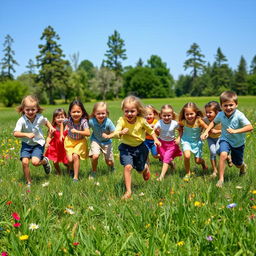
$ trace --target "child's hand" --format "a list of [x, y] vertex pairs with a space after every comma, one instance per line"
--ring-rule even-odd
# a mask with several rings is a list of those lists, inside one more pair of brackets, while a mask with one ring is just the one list
[[78, 133], [78, 130], [77, 130], [73, 128], [71, 130], [72, 133]]
[[160, 134], [160, 128], [155, 129], [154, 131], [158, 137]]
[[128, 128], [124, 128], [121, 132], [120, 130], [120, 135], [123, 135], [128, 133], [129, 129]]
[[154, 140], [154, 144], [157, 146], [161, 147], [161, 143], [157, 138]]
[[109, 139], [109, 135], [105, 133], [102, 133], [102, 137], [106, 139]]
[[60, 135], [60, 139], [59, 137], [60, 142], [63, 142], [65, 137], [63, 136], [65, 135]]
[[236, 134], [237, 133], [235, 129], [229, 128], [228, 127], [227, 132], [229, 132], [231, 134]]
[[204, 133], [200, 136], [201, 140], [204, 140], [208, 138], [209, 134], [208, 133]]
[[221, 131], [217, 129], [211, 129], [210, 133], [213, 134], [217, 134], [221, 133]]
[[180, 143], [180, 136], [178, 139], [177, 137], [174, 141], [176, 145], [179, 145]]
[[27, 138], [30, 138], [31, 139], [35, 137], [35, 134], [33, 133], [27, 133]]
[[56, 130], [54, 127], [50, 127], [49, 130], [49, 131], [52, 135]]

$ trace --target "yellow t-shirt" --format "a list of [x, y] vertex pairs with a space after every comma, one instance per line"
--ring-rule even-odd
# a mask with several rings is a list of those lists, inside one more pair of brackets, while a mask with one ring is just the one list
[[[149, 125], [153, 128], [154, 128], [154, 125], [159, 121], [156, 119], [152, 119], [154, 120], [150, 123], [148, 122]], [[152, 136], [146, 133], [146, 139], [151, 140], [153, 140]]]
[[138, 117], [136, 118], [136, 122], [132, 124], [128, 122], [126, 118], [124, 117], [120, 117], [117, 122], [116, 128], [115, 130], [115, 134], [117, 134], [125, 128], [128, 128], [128, 132], [127, 134], [121, 135], [121, 143], [127, 144], [127, 145], [135, 147], [141, 144], [145, 139], [146, 133], [150, 135], [152, 135], [154, 132], [153, 128], [147, 123], [146, 119], [142, 117]]
[[[220, 130], [220, 132], [218, 134], [214, 134], [210, 132], [209, 133], [209, 137], [212, 138], [219, 138], [221, 134], [221, 127], [221, 123], [218, 124], [214, 126], [214, 129], [219, 130]], [[202, 120], [208, 125], [210, 124], [210, 123], [209, 119], [206, 117]]]

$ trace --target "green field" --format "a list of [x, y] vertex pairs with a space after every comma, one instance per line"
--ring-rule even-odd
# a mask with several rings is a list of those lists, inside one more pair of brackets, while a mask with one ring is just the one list
[[[42, 168], [31, 167], [33, 183], [30, 189], [26, 188], [19, 158], [20, 141], [13, 137], [12, 132], [19, 117], [15, 109], [0, 108], [0, 200], [1, 204], [0, 213], [0, 252], [7, 252], [11, 256], [38, 255], [218, 255], [255, 255], [256, 249], [256, 198], [255, 157], [256, 139], [254, 133], [248, 133], [245, 151], [245, 161], [248, 166], [247, 176], [239, 177], [239, 171], [234, 167], [226, 169], [224, 188], [218, 189], [215, 185], [217, 180], [210, 179], [209, 175], [211, 171], [206, 175], [191, 161], [196, 176], [188, 183], [181, 180], [185, 173], [182, 159], [175, 159], [177, 167], [175, 173], [169, 174], [163, 182], [157, 182], [156, 178], [161, 171], [161, 165], [159, 161], [151, 159], [151, 166], [152, 178], [146, 183], [140, 175], [133, 171], [133, 194], [132, 199], [125, 201], [120, 200], [125, 190], [122, 177], [123, 169], [119, 162], [117, 146], [119, 141], [114, 139], [114, 148], [116, 172], [110, 175], [101, 157], [98, 168], [97, 178], [93, 181], [88, 180], [88, 174], [90, 170], [90, 160], [82, 161], [79, 183], [73, 183], [71, 178], [67, 174], [63, 166], [63, 176], [57, 176], [54, 172], [47, 177]], [[178, 113], [183, 105], [189, 101], [195, 101], [202, 110], [205, 103], [211, 100], [219, 100], [214, 97], [195, 98], [155, 99], [142, 100], [144, 104], [152, 104], [158, 109], [164, 104], [171, 104]], [[239, 97], [239, 109], [244, 112], [255, 128], [256, 122], [256, 97]], [[120, 101], [109, 102], [110, 118], [115, 122], [122, 113], [120, 107]], [[51, 115], [56, 106], [44, 106], [44, 115], [51, 119]], [[20, 217], [20, 227], [14, 227], [15, 220], [11, 215], [16, 212]], [[208, 147], [205, 142], [204, 149], [204, 155], [207, 162], [210, 167]], [[85, 107], [90, 114], [93, 103], [86, 103]], [[34, 230], [29, 229], [31, 222], [40, 226]], [[230, 203], [235, 203], [237, 207], [231, 208], [227, 207]], [[67, 111], [68, 105], [62, 105]]]

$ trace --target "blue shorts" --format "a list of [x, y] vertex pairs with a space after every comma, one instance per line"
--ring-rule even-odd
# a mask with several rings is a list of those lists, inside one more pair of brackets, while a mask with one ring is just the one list
[[146, 139], [144, 142], [148, 149], [149, 151], [150, 149], [151, 153], [153, 156], [157, 156], [158, 154], [156, 145], [154, 144], [154, 140], [152, 140]]
[[29, 158], [36, 157], [40, 159], [41, 161], [43, 158], [44, 148], [45, 147], [38, 144], [33, 146], [26, 143], [22, 142], [22, 146], [20, 152], [20, 160], [22, 160], [22, 158]]
[[209, 137], [207, 138], [208, 144], [208, 145], [210, 153], [210, 158], [211, 160], [215, 160], [216, 158], [217, 153], [219, 156], [219, 146], [220, 148], [219, 142], [219, 138], [213, 138]]
[[124, 166], [130, 165], [139, 172], [141, 172], [145, 169], [145, 165], [147, 160], [149, 151], [147, 147], [144, 143], [144, 142], [139, 145], [140, 146], [133, 147], [126, 144], [120, 144], [118, 148], [120, 152], [120, 163]]
[[227, 152], [227, 153], [231, 152], [231, 157], [233, 164], [239, 166], [243, 164], [243, 160], [244, 150], [245, 145], [243, 145], [239, 147], [235, 148], [230, 145], [227, 141], [221, 140], [220, 143], [220, 153], [223, 152]]

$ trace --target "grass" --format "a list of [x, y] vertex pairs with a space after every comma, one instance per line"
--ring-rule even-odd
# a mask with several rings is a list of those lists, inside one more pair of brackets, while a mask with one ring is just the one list
[[[151, 159], [152, 179], [146, 182], [133, 170], [133, 196], [131, 200], [125, 201], [119, 200], [124, 191], [122, 173], [123, 169], [119, 162], [117, 146], [119, 141], [114, 139], [114, 148], [116, 168], [116, 173], [110, 175], [102, 158], [99, 163], [97, 179], [91, 182], [87, 178], [91, 163], [87, 160], [81, 163], [80, 182], [75, 185], [67, 175], [58, 176], [53, 173], [46, 177], [42, 168], [31, 167], [33, 183], [30, 189], [26, 188], [19, 158], [20, 141], [12, 136], [12, 132], [18, 117], [14, 109], [0, 108], [0, 170], [1, 174], [0, 191], [0, 252], [6, 251], [10, 255], [162, 255], [255, 255], [256, 247], [255, 243], [256, 239], [255, 223], [256, 219], [256, 200], [255, 155], [256, 139], [254, 133], [247, 134], [247, 139], [245, 151], [245, 161], [248, 166], [248, 174], [242, 178], [238, 176], [239, 171], [234, 167], [226, 169], [224, 186], [221, 190], [215, 187], [216, 180], [212, 180], [191, 162], [196, 174], [195, 178], [188, 182], [184, 182], [181, 178], [185, 173], [182, 159], [176, 159], [177, 171], [173, 174], [168, 175], [161, 184], [155, 180], [161, 169], [161, 165], [157, 160]], [[143, 100], [145, 104], [152, 104], [158, 108], [165, 103], [172, 104], [177, 113], [187, 101], [195, 101], [202, 108], [211, 98], [195, 98], [159, 99]], [[256, 104], [255, 97], [240, 97], [239, 102], [239, 109], [245, 113], [255, 127], [256, 121], [255, 110]], [[120, 101], [109, 102], [110, 117], [115, 122], [121, 114]], [[20, 215], [21, 227], [12, 227], [15, 222], [12, 215], [15, 211]], [[57, 106], [45, 106], [44, 114], [51, 120], [51, 114]], [[208, 145], [204, 144], [204, 155], [210, 167]], [[33, 230], [28, 229], [31, 222], [39, 225], [39, 229]], [[93, 103], [86, 103], [85, 106], [90, 114]], [[230, 203], [237, 203], [235, 208], [226, 208]], [[28, 235], [28, 239], [20, 240], [21, 235]], [[63, 105], [66, 110], [68, 105]]]

